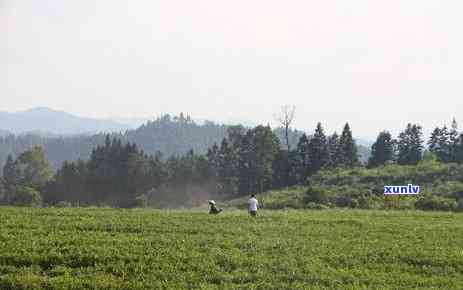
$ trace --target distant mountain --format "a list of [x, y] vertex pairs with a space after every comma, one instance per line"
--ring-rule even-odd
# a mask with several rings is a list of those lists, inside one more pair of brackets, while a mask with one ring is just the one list
[[47, 108], [35, 108], [26, 111], [13, 113], [5, 112], [0, 112], [0, 130], [8, 131], [17, 134], [21, 134], [33, 132], [43, 135], [64, 135], [87, 134], [92, 134], [102, 132], [114, 132], [125, 131], [131, 126], [110, 120], [104, 120], [80, 117], [68, 113]]

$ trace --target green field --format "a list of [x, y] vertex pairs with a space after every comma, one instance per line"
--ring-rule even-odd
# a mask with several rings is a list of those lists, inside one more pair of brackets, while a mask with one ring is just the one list
[[219, 216], [211, 216], [201, 211], [176, 211], [89, 209], [50, 209], [0, 208], [0, 289], [261, 289], [308, 289], [331, 288], [354, 289], [405, 289], [420, 288], [463, 289], [463, 215], [454, 213], [382, 211], [329, 210], [325, 211], [265, 211], [255, 220], [242, 211], [229, 211]]

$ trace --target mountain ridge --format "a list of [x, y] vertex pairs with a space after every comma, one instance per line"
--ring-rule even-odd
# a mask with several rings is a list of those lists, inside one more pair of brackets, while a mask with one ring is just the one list
[[54, 135], [67, 135], [90, 134], [105, 132], [109, 133], [113, 132], [124, 131], [130, 129], [129, 125], [117, 122], [112, 120], [81, 117], [64, 111], [56, 110], [45, 107], [38, 107], [17, 112], [10, 112], [0, 111], [0, 131], [6, 131], [17, 135], [34, 132], [39, 132], [45, 135], [49, 134]]
[[[14, 112], [0, 111], [0, 136], [5, 136], [10, 134], [19, 135], [29, 134], [38, 135], [45, 137], [64, 137], [72, 135], [93, 135], [101, 133], [119, 133], [128, 130], [135, 130], [143, 126], [152, 121], [157, 119], [155, 116], [151, 117], [134, 117], [130, 118], [114, 117], [102, 119], [79, 116], [62, 110], [57, 110], [47, 107], [35, 107], [24, 111]], [[254, 127], [258, 125], [256, 122], [238, 119], [231, 119], [218, 121], [214, 121], [200, 118], [193, 119], [198, 125], [202, 125], [208, 122], [212, 122], [216, 124], [229, 126], [234, 125], [242, 125], [246, 127]], [[370, 147], [374, 141], [363, 138], [356, 138], [358, 144], [366, 147]], [[303, 132], [301, 129], [296, 131]]]

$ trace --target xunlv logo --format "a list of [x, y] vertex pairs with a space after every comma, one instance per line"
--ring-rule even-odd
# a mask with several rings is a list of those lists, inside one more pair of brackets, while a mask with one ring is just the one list
[[395, 195], [393, 194], [400, 195], [414, 195], [419, 194], [420, 190], [420, 186], [415, 186], [411, 184], [408, 184], [408, 186], [384, 186], [384, 194], [387, 195]]

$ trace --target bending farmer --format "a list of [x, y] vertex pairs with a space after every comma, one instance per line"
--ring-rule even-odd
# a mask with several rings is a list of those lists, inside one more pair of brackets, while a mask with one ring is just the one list
[[215, 201], [211, 200], [209, 202], [210, 207], [209, 214], [218, 214], [222, 212], [224, 210], [220, 208], [219, 210], [216, 206], [216, 205]]

